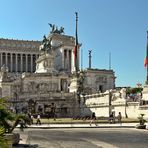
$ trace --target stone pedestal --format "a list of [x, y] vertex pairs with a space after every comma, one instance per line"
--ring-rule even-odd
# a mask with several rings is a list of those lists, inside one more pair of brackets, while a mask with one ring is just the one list
[[143, 95], [142, 100], [148, 101], [148, 85], [145, 85], [142, 92], [142, 97]]
[[54, 63], [52, 62], [54, 62], [54, 58], [53, 55], [49, 54], [50, 53], [47, 53], [40, 55], [36, 62], [37, 64], [36, 68], [36, 72], [34, 73], [57, 73], [54, 67]]
[[75, 77], [71, 79], [71, 83], [69, 87], [69, 92], [77, 92], [78, 88], [78, 79], [79, 78]]

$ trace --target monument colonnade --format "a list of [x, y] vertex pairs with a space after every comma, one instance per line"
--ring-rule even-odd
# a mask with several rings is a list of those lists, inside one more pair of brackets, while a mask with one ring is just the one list
[[11, 51], [7, 52], [2, 52], [1, 50], [0, 55], [0, 66], [6, 65], [8, 68], [10, 73], [11, 72], [20, 72], [18, 73], [27, 72], [33, 72], [35, 71], [36, 63], [35, 64], [37, 57], [38, 59], [39, 54], [37, 53], [22, 52], [20, 53], [13, 51], [12, 53]]
[[63, 68], [69, 70], [67, 71], [71, 71], [71, 67], [72, 67], [71, 63], [71, 59], [72, 55], [71, 56], [72, 53], [70, 49], [64, 49], [64, 51], [62, 55], [63, 62], [62, 60], [62, 62]]
[[[69, 48], [64, 48], [62, 54], [61, 59], [62, 57], [62, 68], [70, 72], [76, 71], [75, 70], [75, 59], [74, 50], [74, 46], [73, 48], [71, 47]], [[78, 69], [79, 67], [79, 49], [77, 52], [77, 57]]]

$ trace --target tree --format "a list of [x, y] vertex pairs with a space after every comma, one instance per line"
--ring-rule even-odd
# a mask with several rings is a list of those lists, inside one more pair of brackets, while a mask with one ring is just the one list
[[[12, 112], [8, 109], [9, 107], [7, 103], [6, 98], [0, 98], [0, 120], [1, 136], [3, 137], [3, 133], [12, 133], [13, 131], [19, 123], [21, 119], [22, 120], [26, 123], [29, 124], [31, 123], [31, 121], [28, 116], [27, 116], [24, 114], [16, 114]], [[2, 137], [2, 143], [4, 140]], [[17, 136], [19, 138], [18, 133]], [[18, 140], [17, 142], [19, 142], [19, 139]]]
[[3, 127], [0, 127], [0, 147], [5, 148], [7, 147], [7, 143], [5, 135], [4, 136], [5, 131]]
[[134, 88], [128, 88], [126, 91], [127, 94], [132, 94], [141, 93], [143, 89], [144, 88], [137, 87], [139, 88], [136, 87]]
[[85, 92], [84, 82], [85, 80], [85, 71], [79, 71], [81, 72], [77, 73], [78, 81], [78, 88], [77, 92], [78, 98], [79, 104], [80, 102], [80, 97], [81, 99], [80, 95], [83, 95]]

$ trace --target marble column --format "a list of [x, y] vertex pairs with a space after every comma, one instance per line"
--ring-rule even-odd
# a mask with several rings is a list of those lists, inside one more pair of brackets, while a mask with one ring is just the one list
[[60, 64], [62, 69], [64, 69], [64, 62], [63, 58], [64, 58], [63, 54], [64, 50], [62, 50], [61, 57], [61, 63]]
[[1, 67], [3, 64], [3, 55], [2, 57], [3, 54], [1, 52]]
[[2, 65], [2, 53], [0, 53], [0, 68]]
[[13, 62], [12, 57], [12, 53], [10, 53], [10, 72], [12, 72], [12, 66]]
[[69, 50], [66, 50], [66, 68], [69, 72]]
[[69, 50], [69, 70], [71, 73], [71, 58], [72, 54], [71, 56], [71, 50]]
[[31, 74], [33, 71], [33, 55], [31, 53]]
[[66, 65], [67, 57], [67, 50], [65, 48], [64, 53], [64, 71], [66, 69]]
[[5, 63], [6, 67], [8, 67], [8, 53], [5, 53], [5, 61], [6, 65]]
[[19, 55], [21, 56], [21, 67], [20, 65], [21, 70], [20, 70], [22, 74], [23, 70], [23, 54]]
[[15, 71], [18, 72], [18, 56], [19, 55], [15, 54], [15, 62], [16, 64]]
[[26, 55], [26, 72], [28, 72], [28, 55], [26, 53], [25, 57]]

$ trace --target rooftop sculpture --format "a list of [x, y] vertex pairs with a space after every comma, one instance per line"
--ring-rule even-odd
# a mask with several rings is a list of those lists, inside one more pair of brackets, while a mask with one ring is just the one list
[[42, 43], [39, 48], [39, 50], [44, 52], [48, 52], [52, 49], [52, 45], [51, 44], [52, 38], [48, 39], [50, 38], [47, 38], [44, 34], [43, 38]]
[[52, 24], [48, 23], [51, 28], [50, 34], [51, 33], [63, 34], [64, 32], [64, 27], [60, 27], [60, 29], [58, 29], [58, 27], [54, 24]]

